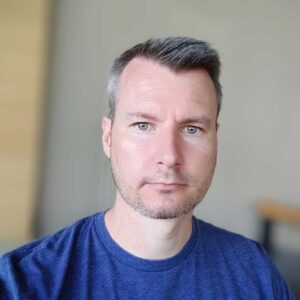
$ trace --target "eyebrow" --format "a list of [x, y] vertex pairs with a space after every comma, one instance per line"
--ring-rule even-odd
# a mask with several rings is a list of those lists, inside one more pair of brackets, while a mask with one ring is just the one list
[[208, 127], [212, 126], [211, 125], [211, 121], [208, 117], [204, 116], [199, 116], [201, 117], [192, 117], [184, 119], [179, 123], [183, 123], [181, 124], [195, 123], [202, 124]]
[[156, 121], [159, 119], [153, 115], [147, 113], [139, 112], [129, 112], [126, 114], [127, 118], [129, 118], [134, 117], [146, 119]]
[[[194, 117], [189, 117], [182, 120], [178, 123], [183, 124], [196, 123], [206, 125], [204, 126], [210, 127], [211, 125], [211, 121], [208, 117], [204, 116], [196, 116]], [[155, 116], [151, 114], [140, 112], [129, 112], [126, 114], [127, 118], [135, 117], [149, 120], [158, 121], [158, 118]]]

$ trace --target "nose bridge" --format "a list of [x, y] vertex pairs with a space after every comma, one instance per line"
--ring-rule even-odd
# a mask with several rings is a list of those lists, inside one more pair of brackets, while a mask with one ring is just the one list
[[171, 168], [177, 166], [181, 164], [180, 142], [180, 137], [176, 129], [170, 126], [171, 127], [165, 128], [164, 128], [159, 136], [158, 158], [158, 162], [160, 165], [164, 165], [169, 168]]

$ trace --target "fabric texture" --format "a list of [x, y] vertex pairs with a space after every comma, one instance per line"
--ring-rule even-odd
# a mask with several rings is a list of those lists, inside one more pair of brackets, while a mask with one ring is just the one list
[[32, 242], [1, 257], [0, 262], [0, 299], [153, 299], [294, 299], [277, 269], [260, 245], [244, 237], [219, 228], [193, 217], [193, 228], [191, 237], [183, 248], [176, 256], [162, 260], [147, 260], [136, 257], [122, 249], [110, 236], [104, 224], [104, 213], [99, 213], [92, 216], [85, 218], [66, 228], [54, 234]]

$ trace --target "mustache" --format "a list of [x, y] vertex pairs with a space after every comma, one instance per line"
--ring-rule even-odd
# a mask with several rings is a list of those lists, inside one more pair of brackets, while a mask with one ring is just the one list
[[160, 171], [158, 172], [152, 176], [146, 176], [143, 178], [141, 183], [142, 185], [147, 184], [163, 183], [168, 184], [176, 183], [177, 184], [188, 184], [190, 183], [190, 179], [188, 177], [181, 173], [173, 171]]

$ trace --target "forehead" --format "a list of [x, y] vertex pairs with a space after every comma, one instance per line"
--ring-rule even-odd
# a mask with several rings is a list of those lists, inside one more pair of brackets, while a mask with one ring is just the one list
[[214, 86], [210, 77], [206, 71], [201, 69], [193, 70], [187, 70], [176, 72], [167, 67], [149, 59], [141, 58], [134, 58], [125, 68], [120, 78], [118, 93], [118, 99], [117, 110], [123, 110], [129, 107], [143, 106], [158, 106], [166, 108], [166, 106], [171, 105], [182, 106], [183, 109], [186, 106], [197, 108], [197, 106], [207, 106], [211, 110], [217, 110], [217, 100]]

